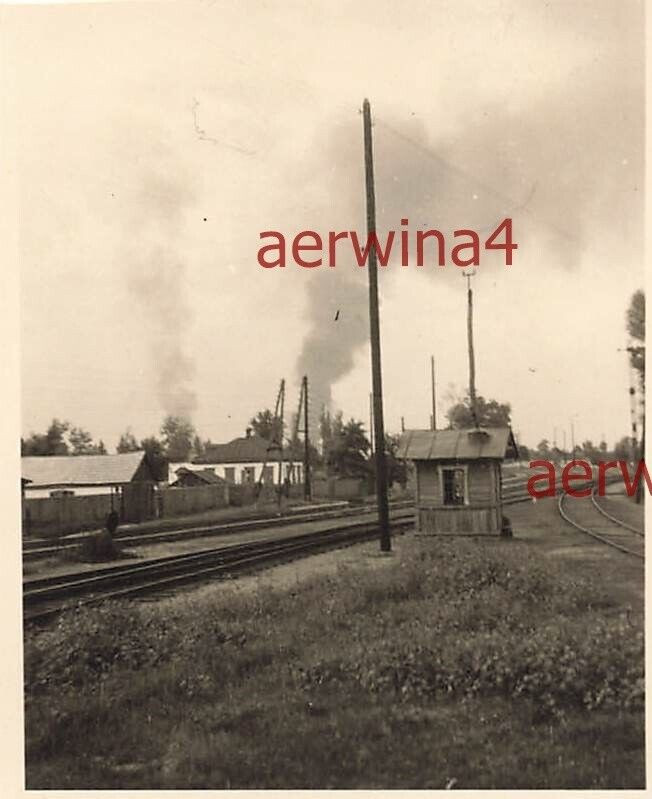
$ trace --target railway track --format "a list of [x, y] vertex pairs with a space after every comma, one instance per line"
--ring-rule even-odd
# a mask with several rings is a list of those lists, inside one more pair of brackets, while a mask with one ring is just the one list
[[[67, 608], [98, 603], [107, 600], [148, 595], [211, 578], [227, 578], [236, 574], [324, 550], [349, 545], [377, 536], [378, 525], [376, 519], [361, 521], [343, 521], [336, 527], [316, 532], [205, 549], [191, 553], [161, 557], [134, 564], [105, 567], [80, 574], [35, 578], [25, 581], [23, 588], [23, 615], [26, 623], [41, 622], [52, 618]], [[402, 510], [393, 512], [390, 521], [393, 532], [402, 532], [414, 523], [414, 512]]]
[[[292, 525], [330, 519], [343, 519], [371, 513], [376, 510], [376, 505], [366, 505], [353, 507], [335, 508], [330, 507], [325, 510], [293, 511], [281, 516], [266, 515], [225, 522], [197, 525], [188, 525], [156, 531], [131, 534], [116, 534], [116, 540], [123, 546], [134, 547], [164, 542], [245, 532], [283, 525]], [[23, 561], [55, 556], [65, 551], [72, 551], [78, 547], [87, 533], [75, 535], [69, 539], [63, 538], [54, 545], [43, 539], [25, 541], [23, 545]], [[398, 501], [389, 504], [391, 509], [399, 509], [412, 507], [412, 501]]]
[[[600, 505], [594, 488], [589, 498], [574, 498], [565, 493], [560, 494], [558, 502], [559, 512], [563, 519], [575, 528], [603, 544], [618, 550], [623, 553], [644, 561], [644, 532], [610, 514]], [[574, 502], [572, 512], [568, 505]]]

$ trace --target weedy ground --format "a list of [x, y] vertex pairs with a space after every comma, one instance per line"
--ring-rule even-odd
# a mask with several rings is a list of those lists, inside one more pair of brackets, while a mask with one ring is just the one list
[[372, 570], [362, 561], [325, 576], [312, 576], [291, 588], [188, 594], [176, 603], [115, 604], [65, 614], [53, 629], [25, 634], [26, 785], [30, 789], [133, 788], [261, 789], [446, 788], [644, 788], [643, 637], [641, 617], [610, 596], [608, 583], [585, 562], [548, 558], [525, 540], [418, 539], [407, 534], [389, 562]]

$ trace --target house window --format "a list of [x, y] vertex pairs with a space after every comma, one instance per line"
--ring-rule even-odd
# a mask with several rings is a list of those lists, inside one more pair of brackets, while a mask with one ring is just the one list
[[465, 470], [461, 468], [447, 468], [442, 469], [443, 491], [443, 499], [444, 505], [464, 505], [466, 501]]
[[225, 467], [224, 470], [225, 480], [230, 483], [234, 485], [236, 477], [235, 474], [235, 467]]
[[245, 467], [242, 469], [241, 480], [243, 484], [253, 484], [255, 481], [255, 467]]
[[274, 466], [268, 466], [270, 465], [264, 467], [263, 472], [263, 482], [266, 484], [274, 484]]

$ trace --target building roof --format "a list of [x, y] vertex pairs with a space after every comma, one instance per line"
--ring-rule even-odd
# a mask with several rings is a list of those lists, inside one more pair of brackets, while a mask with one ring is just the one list
[[21, 468], [22, 478], [30, 481], [30, 488], [64, 486], [116, 485], [130, 482], [146, 457], [143, 451], [136, 452], [108, 455], [50, 456], [26, 456], [21, 458]]
[[480, 428], [453, 430], [417, 430], [407, 431], [401, 436], [396, 457], [411, 460], [455, 460], [500, 459], [507, 457], [516, 457], [518, 453], [511, 429], [507, 426], [498, 428]]
[[195, 470], [190, 469], [186, 467], [181, 467], [175, 471], [178, 480], [187, 475], [193, 475], [195, 476], [207, 484], [223, 484], [227, 481], [215, 474], [215, 472], [208, 468]]
[[237, 463], [273, 461], [278, 459], [280, 452], [280, 446], [259, 436], [252, 435], [250, 436], [237, 438], [225, 444], [218, 444], [207, 447], [204, 454], [193, 459], [192, 464], [214, 464]]

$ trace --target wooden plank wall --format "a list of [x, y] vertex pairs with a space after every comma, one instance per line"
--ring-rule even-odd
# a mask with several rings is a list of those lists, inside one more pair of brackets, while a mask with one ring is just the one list
[[445, 508], [418, 508], [418, 531], [425, 534], [490, 534], [495, 535], [500, 532], [495, 508], [476, 508], [450, 506]]
[[468, 485], [469, 504], [464, 506], [444, 506], [443, 501], [443, 489], [438, 462], [419, 462], [417, 466], [418, 477], [417, 516], [417, 529], [423, 533], [458, 534], [488, 533], [495, 534], [500, 533], [502, 518], [502, 506], [500, 492], [500, 463], [493, 461], [477, 461], [468, 463]]
[[[499, 496], [499, 489], [497, 475], [498, 464], [492, 461], [477, 461], [468, 464], [468, 480], [469, 504], [482, 506], [495, 505]], [[434, 462], [419, 462], [418, 468], [418, 501], [430, 505], [443, 506], [443, 489], [440, 478], [439, 464]]]

